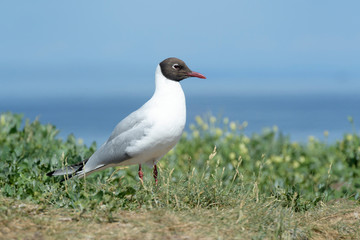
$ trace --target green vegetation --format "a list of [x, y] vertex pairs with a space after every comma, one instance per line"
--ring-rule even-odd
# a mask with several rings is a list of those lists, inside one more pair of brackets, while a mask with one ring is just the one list
[[[120, 222], [126, 226], [106, 235], [108, 239], [117, 236], [136, 237], [135, 232], [148, 238], [179, 238], [185, 234], [190, 238], [253, 238], [284, 239], [328, 238], [330, 233], [334, 237], [355, 238], [359, 237], [360, 161], [360, 136], [354, 131], [335, 143], [328, 144], [311, 137], [307, 143], [292, 142], [275, 127], [249, 137], [242, 132], [248, 123], [239, 124], [225, 119], [219, 120], [212, 116], [204, 118], [196, 117], [196, 124], [192, 124], [175, 149], [171, 150], [159, 163], [160, 177], [158, 186], [154, 185], [151, 169], [145, 169], [144, 185], [137, 180], [137, 166], [108, 169], [92, 175], [85, 179], [73, 179], [60, 183], [61, 178], [46, 177], [46, 173], [65, 165], [75, 163], [90, 156], [96, 149], [95, 143], [88, 147], [71, 135], [64, 141], [57, 138], [58, 131], [53, 125], [43, 125], [38, 121], [24, 123], [21, 115], [5, 113], [0, 116], [0, 228], [9, 229], [8, 233], [0, 231], [0, 236], [17, 232], [11, 227], [14, 221], [27, 220], [50, 227], [58, 225], [57, 220], [66, 213], [73, 224], [65, 225], [72, 229], [77, 228], [86, 229], [91, 236], [96, 237], [98, 232], [92, 232], [91, 225], [103, 225]], [[64, 233], [54, 231], [50, 233], [43, 233], [45, 237], [68, 238]], [[18, 206], [27, 209], [25, 214]], [[134, 232], [128, 230], [132, 228], [139, 229]], [[147, 221], [142, 226], [138, 221]], [[45, 216], [53, 216], [51, 221]], [[85, 234], [76, 237], [86, 238]], [[39, 211], [45, 215], [40, 218]], [[131, 211], [140, 215], [131, 215]]]

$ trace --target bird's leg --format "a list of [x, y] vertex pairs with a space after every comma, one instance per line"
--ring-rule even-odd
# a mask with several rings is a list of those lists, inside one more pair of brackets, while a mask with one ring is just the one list
[[139, 166], [138, 175], [141, 182], [143, 182], [143, 174], [141, 166], [141, 164], [139, 164]]
[[155, 180], [155, 183], [157, 186], [158, 182], [158, 178], [157, 180], [158, 173], [156, 163], [153, 168], [153, 176]]

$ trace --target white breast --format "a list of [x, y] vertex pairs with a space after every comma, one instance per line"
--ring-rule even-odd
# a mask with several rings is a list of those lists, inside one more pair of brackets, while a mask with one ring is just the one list
[[126, 150], [130, 155], [135, 157], [131, 160], [132, 164], [138, 164], [151, 161], [155, 161], [161, 157], [174, 147], [181, 137], [186, 121], [186, 106], [184, 93], [179, 82], [166, 79], [162, 74], [159, 65], [157, 68], [155, 77], [156, 81], [156, 89], [153, 96], [144, 106], [147, 118], [146, 121], [150, 121], [152, 126], [145, 133], [145, 137], [131, 144]]

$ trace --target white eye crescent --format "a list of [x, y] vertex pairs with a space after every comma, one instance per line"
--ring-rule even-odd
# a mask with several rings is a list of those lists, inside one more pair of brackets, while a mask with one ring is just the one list
[[172, 67], [173, 69], [178, 70], [181, 68], [179, 64], [173, 64]]

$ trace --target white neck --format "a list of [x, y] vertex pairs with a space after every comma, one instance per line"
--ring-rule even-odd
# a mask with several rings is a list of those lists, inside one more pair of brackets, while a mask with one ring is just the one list
[[176, 116], [176, 118], [180, 118], [184, 126], [186, 115], [186, 105], [185, 96], [181, 86], [179, 82], [167, 79], [161, 72], [160, 66], [158, 66], [155, 73], [155, 84], [156, 86], [155, 91], [152, 97], [146, 104], [146, 106], [156, 110], [152, 110], [153, 113], [160, 116], [164, 114], [168, 116], [164, 119], [168, 119], [169, 115]]
[[159, 64], [156, 69], [155, 76], [155, 83], [156, 87], [155, 90], [154, 97], [158, 95], [177, 95], [184, 98], [184, 94], [181, 86], [179, 82], [177, 81], [167, 79], [162, 73], [160, 66]]
[[180, 135], [185, 125], [186, 119], [186, 105], [185, 96], [181, 86], [179, 82], [167, 79], [161, 72], [160, 66], [158, 66], [155, 73], [155, 80], [156, 86], [155, 91], [152, 97], [144, 106], [146, 108], [152, 108], [149, 112], [156, 121], [161, 123], [165, 127], [168, 123], [168, 127], [171, 129], [176, 125], [180, 131], [179, 133]]

